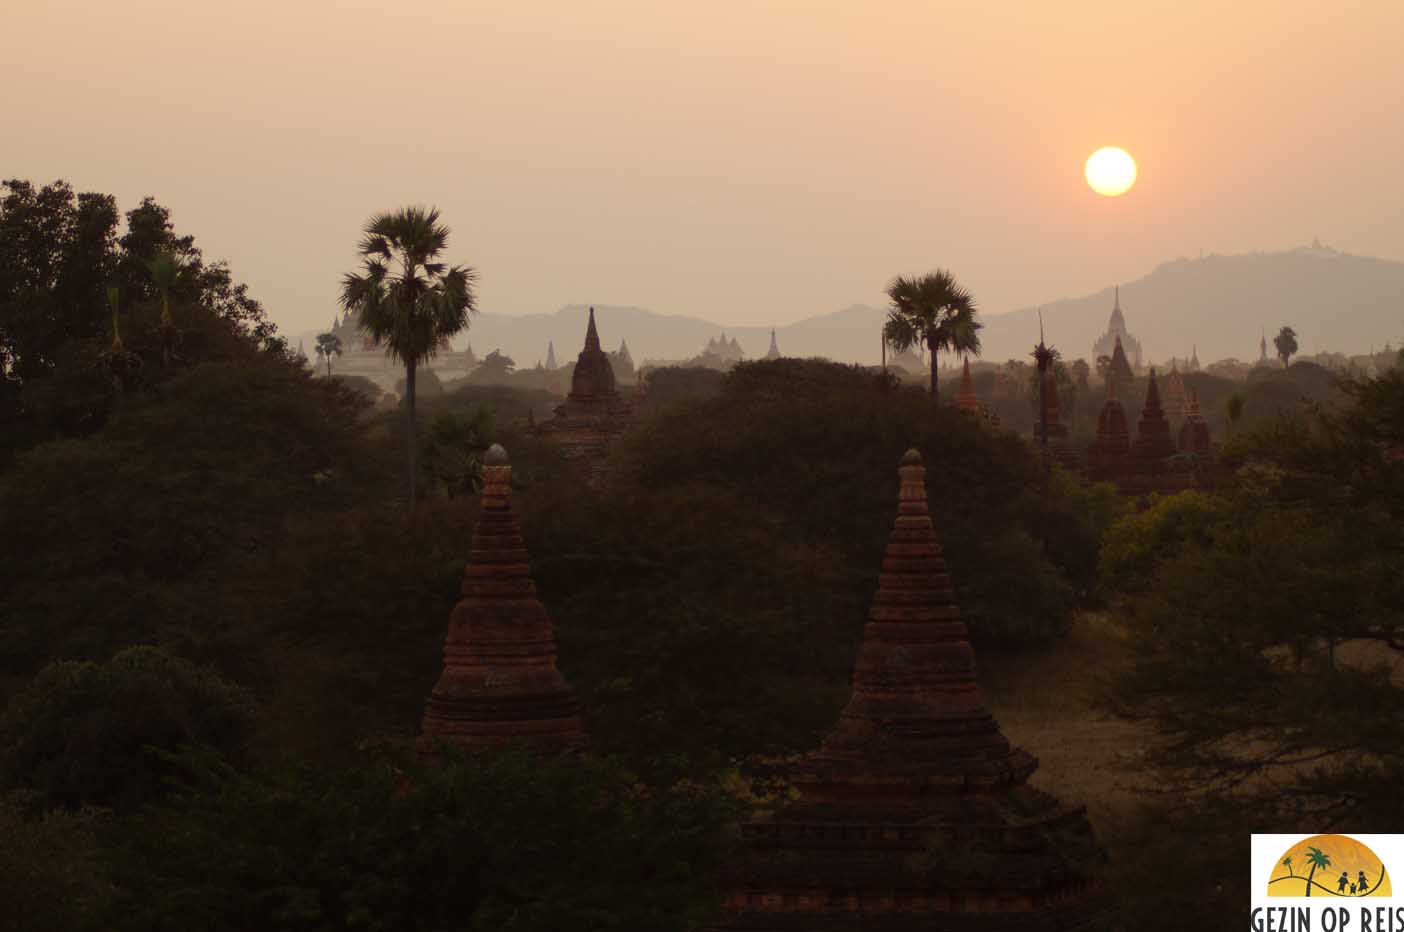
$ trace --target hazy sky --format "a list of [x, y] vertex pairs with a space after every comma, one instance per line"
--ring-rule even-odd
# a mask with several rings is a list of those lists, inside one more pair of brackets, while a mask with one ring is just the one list
[[[950, 266], [990, 313], [1096, 289], [1183, 254], [1281, 249], [1320, 239], [1352, 252], [1404, 259], [1404, 111], [1404, 3], [1187, 0], [997, 3], [509, 0], [466, 2], [13, 0], [0, 26], [0, 173], [116, 194], [124, 210], [151, 193], [212, 258], [225, 258], [287, 330], [316, 328], [332, 316], [339, 276], [354, 265], [359, 227], [372, 211], [418, 202], [438, 205], [454, 232], [449, 256], [481, 271], [480, 308], [498, 312], [546, 311], [571, 302], [629, 304], [741, 324], [780, 324], [858, 302], [877, 303], [890, 276]], [[1120, 200], [1094, 196], [1081, 178], [1085, 157], [1104, 143], [1125, 146], [1141, 163], [1138, 187]]]

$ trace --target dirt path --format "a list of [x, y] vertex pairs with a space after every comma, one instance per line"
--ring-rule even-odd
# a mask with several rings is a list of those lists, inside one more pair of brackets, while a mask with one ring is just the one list
[[1077, 616], [1067, 637], [1051, 651], [1023, 656], [993, 656], [981, 661], [980, 683], [1006, 736], [1038, 757], [1041, 765], [1032, 782], [1066, 802], [1085, 804], [1098, 831], [1112, 834], [1124, 828], [1153, 785], [1139, 764], [1154, 737], [1148, 728], [1117, 719], [1096, 706], [1095, 695], [1099, 681], [1127, 662], [1123, 634], [1106, 615], [1089, 613]]

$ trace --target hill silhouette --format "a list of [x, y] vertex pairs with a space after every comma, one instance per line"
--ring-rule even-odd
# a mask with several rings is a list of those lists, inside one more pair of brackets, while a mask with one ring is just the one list
[[[1283, 324], [1296, 328], [1302, 354], [1328, 350], [1354, 353], [1404, 343], [1404, 262], [1353, 255], [1314, 245], [1283, 252], [1209, 256], [1165, 262], [1143, 277], [1120, 284], [1121, 302], [1130, 331], [1142, 341], [1147, 363], [1189, 356], [1196, 347], [1202, 363], [1233, 356], [1248, 363], [1257, 359], [1260, 335], [1266, 330], [1269, 340]], [[639, 307], [596, 304], [600, 334], [606, 349], [614, 350], [625, 339], [636, 364], [649, 360], [685, 360], [700, 353], [709, 339], [724, 334], [738, 341], [747, 358], [761, 358], [769, 348], [770, 326], [734, 326], [689, 316], [674, 316]], [[558, 362], [572, 361], [584, 339], [587, 304], [572, 304], [550, 313], [515, 315], [482, 312], [454, 343], [458, 350], [471, 343], [479, 356], [499, 348], [524, 369], [545, 359], [548, 343], [553, 341]], [[781, 352], [790, 357], [822, 356], [841, 362], [878, 363], [880, 356], [878, 329], [886, 312], [881, 307], [858, 304], [775, 328]], [[1113, 303], [1113, 284], [1086, 296], [1054, 300], [1041, 306], [1047, 337], [1068, 359], [1091, 358], [1093, 341], [1104, 332]], [[985, 307], [984, 358], [995, 361], [1025, 357], [1038, 338], [1037, 308], [1031, 307], [998, 314]], [[316, 333], [300, 334], [310, 344]]]

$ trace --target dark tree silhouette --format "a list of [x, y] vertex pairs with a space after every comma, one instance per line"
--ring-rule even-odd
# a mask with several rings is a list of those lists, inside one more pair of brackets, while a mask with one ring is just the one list
[[1297, 336], [1293, 328], [1284, 326], [1273, 340], [1278, 356], [1282, 361], [1285, 369], [1289, 365], [1290, 357], [1298, 352]]
[[923, 345], [930, 353], [930, 390], [934, 401], [938, 398], [938, 352], [944, 350], [969, 355], [980, 355], [981, 343], [978, 333], [982, 326], [975, 318], [976, 309], [972, 295], [957, 283], [949, 271], [940, 270], [917, 278], [896, 277], [886, 290], [892, 305], [883, 328], [884, 343], [900, 351]]
[[343, 352], [342, 342], [338, 336], [330, 332], [317, 335], [315, 351], [318, 356], [324, 358], [329, 379], [331, 375], [331, 356], [340, 356]]

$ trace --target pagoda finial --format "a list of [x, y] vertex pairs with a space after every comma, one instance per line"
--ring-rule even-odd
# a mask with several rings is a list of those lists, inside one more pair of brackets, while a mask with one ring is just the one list
[[1114, 300], [1114, 310], [1120, 310], [1119, 295], [1119, 284], [1114, 286], [1114, 291], [1115, 295]]
[[595, 310], [592, 305], [589, 309], [589, 316], [584, 348], [588, 351], [593, 350], [597, 352], [601, 350], [601, 346], [595, 322]]

